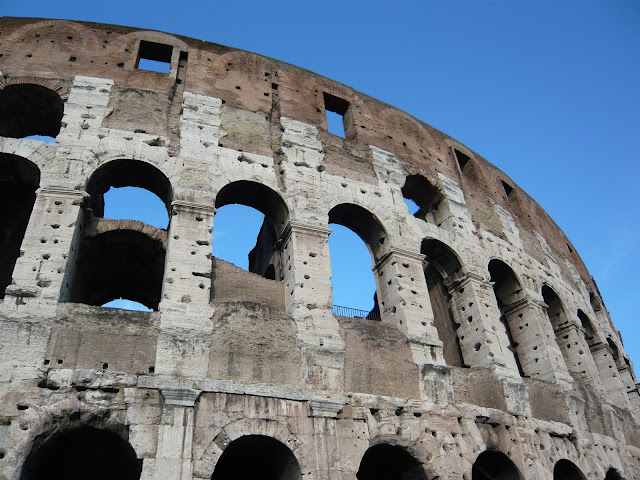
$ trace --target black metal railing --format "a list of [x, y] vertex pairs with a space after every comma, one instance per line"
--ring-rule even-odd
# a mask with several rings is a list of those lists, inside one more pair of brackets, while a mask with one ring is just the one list
[[333, 305], [332, 312], [335, 315], [347, 317], [352, 318], [360, 318], [372, 320], [377, 321], [381, 320], [380, 316], [379, 311], [375, 310], [370, 311], [357, 309], [354, 308], [336, 305]]

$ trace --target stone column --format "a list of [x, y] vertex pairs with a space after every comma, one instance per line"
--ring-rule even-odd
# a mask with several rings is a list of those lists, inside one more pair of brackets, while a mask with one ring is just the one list
[[164, 398], [164, 405], [158, 430], [158, 437], [156, 455], [155, 459], [149, 459], [144, 462], [141, 480], [158, 480], [163, 479], [192, 480], [192, 447], [195, 416], [194, 412], [195, 402], [202, 391], [185, 388], [160, 388], [161, 393]]
[[330, 389], [342, 389], [341, 379], [344, 366], [344, 342], [340, 335], [339, 325], [332, 313], [331, 272], [328, 239], [331, 229], [320, 226], [291, 221], [287, 226], [279, 242], [285, 292], [285, 300], [287, 311], [295, 318], [298, 328], [298, 338], [307, 361], [307, 381], [317, 388]]
[[422, 265], [424, 255], [397, 248], [393, 248], [382, 256], [373, 269], [375, 274], [376, 288], [381, 316], [383, 322], [396, 325], [399, 330], [405, 333], [410, 344], [414, 360], [419, 367], [428, 364], [444, 365], [443, 347], [434, 324], [434, 317]]
[[611, 347], [603, 342], [599, 342], [589, 346], [605, 391], [612, 402], [616, 405], [624, 408], [631, 409], [631, 404], [622, 380], [619, 375], [618, 368], [613, 358], [613, 353]]
[[598, 375], [598, 371], [581, 327], [575, 321], [571, 321], [555, 329], [556, 340], [564, 356], [566, 365], [570, 374], [583, 383], [600, 392], [605, 392], [602, 383]]
[[210, 304], [211, 276], [211, 246], [213, 222], [215, 210], [213, 206], [179, 201], [174, 201], [172, 205], [172, 215], [169, 229], [162, 298], [159, 309], [161, 313], [161, 332], [159, 336], [156, 365], [156, 372], [160, 374], [177, 374], [190, 377], [205, 378], [208, 370], [210, 339], [212, 325], [210, 320], [215, 310]]
[[338, 415], [345, 405], [342, 403], [324, 399], [313, 399], [309, 401], [310, 413], [313, 426], [313, 440], [314, 444], [313, 448], [317, 467], [316, 480], [339, 480], [344, 478], [341, 462], [341, 455], [344, 455], [338, 437]]
[[637, 412], [640, 407], [640, 397], [638, 396], [638, 392], [635, 380], [632, 371], [628, 365], [624, 364], [622, 365], [618, 365], [617, 369], [625, 390], [628, 398], [633, 410]]
[[464, 360], [466, 364], [472, 367], [480, 366], [494, 369], [499, 375], [514, 378], [519, 378], [518, 370], [513, 355], [507, 347], [509, 343], [503, 328], [499, 321], [500, 313], [496, 303], [492, 285], [481, 276], [474, 273], [467, 273], [463, 278], [455, 280], [449, 284], [448, 289], [452, 299], [454, 321], [460, 325], [457, 331]]
[[572, 381], [561, 353], [556, 343], [552, 326], [545, 312], [546, 304], [527, 296], [503, 308], [503, 313], [506, 317], [521, 365], [525, 375], [534, 378], [556, 383], [567, 389], [571, 387]]
[[74, 255], [77, 250], [82, 233], [78, 227], [82, 222], [82, 214], [83, 192], [63, 187], [47, 186], [39, 189], [20, 250], [21, 254], [16, 262], [12, 277], [14, 282], [7, 287], [3, 308], [12, 311], [12, 315], [20, 314], [20, 305], [28, 304], [37, 304], [41, 312], [54, 313], [59, 300], [63, 301], [68, 298], [74, 271]]

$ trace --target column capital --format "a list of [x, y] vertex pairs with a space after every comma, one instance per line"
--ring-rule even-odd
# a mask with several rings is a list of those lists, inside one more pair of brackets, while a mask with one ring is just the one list
[[376, 272], [380, 269], [393, 257], [399, 257], [404, 259], [421, 263], [424, 259], [426, 255], [419, 253], [396, 247], [392, 247], [385, 253], [381, 257], [378, 261], [373, 268], [373, 271]]
[[474, 272], [467, 272], [461, 274], [447, 283], [445, 280], [445, 284], [449, 291], [455, 290], [466, 285], [470, 283], [474, 283], [482, 285], [488, 284], [483, 276]]
[[517, 312], [517, 311], [529, 308], [531, 307], [538, 308], [544, 311], [548, 308], [547, 304], [530, 296], [526, 296], [508, 305], [503, 308], [503, 312], [505, 315]]
[[216, 208], [211, 205], [185, 201], [181, 200], [176, 200], [171, 203], [172, 210], [178, 212], [182, 212], [201, 213], [207, 215], [212, 215], [216, 213]]
[[194, 407], [197, 399], [202, 392], [201, 390], [186, 388], [165, 387], [159, 389], [165, 401], [165, 404], [169, 405], [190, 407]]
[[309, 224], [303, 222], [292, 220], [286, 226], [278, 242], [285, 243], [293, 233], [300, 233], [317, 236], [325, 238], [328, 238], [332, 231], [330, 228], [317, 225]]
[[38, 195], [53, 197], [64, 197], [71, 198], [77, 200], [82, 200], [86, 195], [88, 198], [88, 194], [83, 190], [74, 190], [76, 189], [60, 186], [51, 185], [42, 187], [38, 191]]

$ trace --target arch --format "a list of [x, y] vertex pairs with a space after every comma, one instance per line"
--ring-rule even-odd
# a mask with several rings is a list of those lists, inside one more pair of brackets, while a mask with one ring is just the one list
[[562, 301], [554, 290], [548, 285], [546, 284], [541, 287], [541, 294], [545, 303], [547, 306], [546, 312], [553, 327], [554, 331], [556, 331], [561, 327], [568, 323], [568, 319]]
[[553, 480], [586, 480], [585, 476], [577, 466], [572, 462], [566, 459], [562, 459], [555, 463], [553, 474]]
[[507, 348], [512, 352], [515, 363], [521, 376], [525, 376], [518, 354], [518, 344], [514, 340], [513, 334], [507, 314], [508, 307], [522, 298], [522, 289], [521, 284], [513, 270], [507, 264], [500, 260], [496, 259], [492, 259], [488, 264], [488, 268], [493, 286], [494, 293], [500, 313], [500, 321], [505, 329], [505, 333], [509, 343]]
[[434, 239], [424, 239], [421, 246], [421, 253], [425, 255], [424, 266], [424, 272], [434, 317], [434, 325], [438, 331], [438, 335], [443, 344], [443, 352], [447, 365], [461, 367], [466, 366], [457, 332], [461, 322], [457, 322], [454, 316], [455, 309], [452, 303], [452, 298], [448, 286], [454, 277], [460, 273], [462, 269], [460, 261], [456, 253], [441, 241]]
[[335, 205], [329, 212], [329, 223], [333, 223], [341, 225], [351, 230], [359, 236], [367, 246], [373, 259], [374, 263], [378, 262], [384, 252], [384, 245], [387, 238], [387, 234], [386, 230], [376, 216], [368, 210], [358, 205], [349, 203]]
[[415, 217], [423, 220], [428, 223], [441, 224], [441, 219], [439, 213], [439, 207], [444, 197], [440, 191], [431, 182], [421, 175], [408, 175], [405, 180], [405, 183], [401, 190], [404, 198], [411, 200], [420, 208], [414, 215]]
[[246, 435], [231, 441], [224, 450], [217, 463], [211, 478], [213, 480], [248, 480], [256, 478], [262, 478], [266, 480], [300, 480], [302, 476], [301, 468], [296, 457], [288, 447], [279, 441], [271, 437], [263, 435]]
[[517, 467], [509, 457], [503, 453], [498, 451], [493, 451], [487, 450], [480, 454], [476, 459], [472, 468], [472, 480], [522, 480], [522, 476]]
[[358, 480], [383, 480], [387, 479], [408, 480], [427, 480], [427, 476], [421, 463], [404, 448], [400, 446], [381, 443], [373, 446], [368, 449], [363, 456], [356, 476]]
[[618, 470], [612, 467], [606, 472], [605, 480], [624, 480], [624, 478]]
[[594, 328], [592, 323], [588, 316], [580, 309], [578, 309], [577, 314], [578, 317], [584, 330], [585, 339], [586, 339], [589, 346], [592, 346], [598, 342]]
[[166, 244], [166, 232], [133, 220], [99, 220], [90, 224], [80, 246], [70, 298], [71, 302], [100, 306], [114, 299], [124, 298], [138, 302], [153, 310], [157, 310], [161, 297], [162, 282], [164, 271]]
[[44, 86], [31, 83], [15, 83], [4, 86], [0, 91], [0, 136], [19, 138], [36, 135], [55, 137], [59, 134], [64, 110], [64, 103], [59, 94]]
[[60, 431], [45, 439], [43, 434], [37, 438], [23, 465], [19, 480], [80, 480], [86, 478], [89, 471], [91, 478], [97, 480], [106, 480], [114, 478], [125, 480], [139, 480], [141, 472], [141, 461], [137, 459], [136, 452], [128, 442], [115, 433], [85, 425], [72, 429]]
[[20, 156], [0, 152], [0, 204], [2, 208], [0, 212], [0, 260], [0, 298], [4, 297], [5, 290], [12, 280], [12, 275], [17, 259], [20, 254], [20, 249], [36, 199], [36, 192], [40, 182], [40, 170], [34, 163]]
[[86, 190], [91, 197], [91, 207], [95, 216], [104, 217], [104, 194], [112, 187], [136, 187], [146, 189], [159, 197], [167, 208], [167, 212], [171, 213], [171, 206], [173, 191], [171, 183], [164, 173], [156, 167], [146, 162], [138, 160], [120, 159], [110, 161], [97, 169], [87, 181]]

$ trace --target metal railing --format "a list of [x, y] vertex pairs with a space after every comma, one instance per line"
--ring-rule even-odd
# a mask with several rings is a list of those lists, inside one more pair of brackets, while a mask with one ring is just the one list
[[360, 318], [372, 320], [377, 321], [381, 320], [379, 312], [375, 310], [370, 311], [357, 309], [354, 308], [336, 305], [333, 305], [332, 312], [335, 315], [352, 318]]

